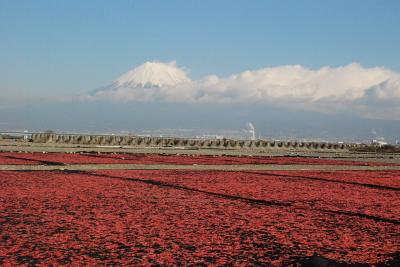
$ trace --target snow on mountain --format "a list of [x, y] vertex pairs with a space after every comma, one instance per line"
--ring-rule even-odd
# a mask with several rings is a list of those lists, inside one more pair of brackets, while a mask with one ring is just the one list
[[190, 98], [191, 92], [190, 88], [191, 81], [184, 70], [177, 67], [175, 62], [166, 63], [160, 62], [147, 62], [120, 76], [109, 85], [98, 89], [91, 92], [90, 96], [109, 99], [124, 100], [128, 100], [151, 101], [157, 98], [172, 101]]
[[158, 62], [147, 62], [129, 71], [116, 79], [113, 83], [113, 87], [133, 88], [142, 87], [140, 88], [159, 87], [172, 87], [177, 86], [181, 84], [190, 82], [190, 80], [184, 71], [176, 66], [175, 62], [166, 63]]

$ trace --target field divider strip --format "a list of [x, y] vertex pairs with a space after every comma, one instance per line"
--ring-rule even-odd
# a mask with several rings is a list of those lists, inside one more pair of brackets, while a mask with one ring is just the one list
[[0, 165], [0, 171], [35, 170], [40, 171], [63, 170], [198, 170], [243, 171], [251, 171], [249, 170], [260, 171], [264, 170], [267, 171], [290, 170], [319, 171], [358, 171], [356, 170], [366, 171], [400, 170], [400, 166], [366, 166], [332, 165], [319, 165], [283, 164], [251, 164], [229, 165], [203, 165], [205, 164], [193, 165], [167, 164], [65, 164], [59, 163], [61, 164], [41, 165]]

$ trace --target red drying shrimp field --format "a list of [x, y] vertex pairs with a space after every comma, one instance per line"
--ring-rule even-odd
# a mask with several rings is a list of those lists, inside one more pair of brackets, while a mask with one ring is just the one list
[[[154, 266], [317, 266], [340, 263], [385, 266], [399, 266], [400, 254], [400, 170], [332, 171], [299, 170], [247, 171], [153, 170], [89, 170], [77, 171], [55, 170], [49, 171], [0, 171], [0, 266], [52, 266], [67, 265], [80, 266], [107, 265]], [[126, 161], [143, 164], [316, 164], [358, 165], [356, 161], [342, 161], [313, 158], [201, 156], [129, 155], [102, 154], [98, 155], [50, 153], [0, 153], [0, 165], [65, 164], [111, 164]]]
[[250, 157], [232, 156], [191, 155], [146, 154], [108, 154], [86, 153], [73, 154], [59, 153], [15, 153], [13, 152], [5, 153], [0, 153], [0, 164], [44, 164], [46, 165], [51, 164], [55, 165], [60, 164], [168, 164], [191, 165], [195, 164], [216, 165], [230, 165], [253, 164], [268, 164], [289, 165], [294, 164], [317, 165], [372, 166], [391, 166], [396, 164], [391, 163], [355, 161], [336, 159], [310, 158], [300, 157], [276, 156], [254, 156]]

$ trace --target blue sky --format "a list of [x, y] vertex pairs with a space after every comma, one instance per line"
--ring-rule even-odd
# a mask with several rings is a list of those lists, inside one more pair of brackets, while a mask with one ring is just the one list
[[122, 73], [148, 60], [175, 61], [188, 70], [191, 77], [198, 78], [208, 74], [225, 75], [251, 69], [288, 64], [299, 64], [313, 68], [344, 65], [353, 62], [358, 62], [365, 66], [381, 66], [400, 71], [400, 1], [345, 0], [341, 1], [160, 1], [32, 1], [0, 0], [0, 87], [28, 92], [83, 92], [104, 85]]
[[[99, 110], [114, 112], [109, 118], [122, 118], [111, 129], [122, 130], [126, 125], [123, 115], [129, 120], [129, 112], [147, 113], [146, 121], [137, 115], [129, 129], [158, 128], [161, 122], [187, 109], [185, 120], [171, 121], [170, 127], [207, 127], [203, 118], [214, 119], [213, 107], [226, 113], [236, 112], [242, 120], [216, 120], [209, 125], [218, 125], [222, 128], [236, 128], [250, 119], [262, 125], [268, 133], [270, 121], [276, 121], [276, 132], [304, 132], [304, 128], [290, 129], [290, 120], [304, 126], [311, 118], [318, 118], [314, 127], [306, 127], [309, 132], [318, 131], [322, 125], [330, 125], [339, 132], [341, 119], [354, 119], [360, 132], [394, 132], [390, 121], [386, 125], [364, 120], [399, 120], [400, 111], [400, 0], [305, 0], [301, 1], [289, 0], [270, 1], [194, 0], [169, 1], [159, 0], [80, 1], [76, 0], [0, 0], [0, 111], [0, 128], [14, 128], [39, 125], [44, 129], [60, 126], [58, 114], [70, 108], [77, 111], [69, 116], [69, 126], [62, 129], [83, 129], [94, 121], [101, 121]], [[104, 91], [106, 97], [94, 102], [78, 102], [75, 97], [105, 86], [122, 74], [147, 61], [165, 62], [156, 66], [162, 70], [167, 62], [176, 61], [178, 65], [167, 65], [176, 74], [183, 69], [194, 83], [184, 103], [167, 102], [181, 95], [179, 88], [156, 89], [123, 88], [119, 91]], [[117, 94], [135, 101], [122, 103], [124, 110], [116, 108], [120, 103], [107, 101]], [[134, 98], [140, 95], [154, 99], [161, 99], [161, 103], [138, 103]], [[226, 98], [233, 99], [231, 105], [219, 106]], [[204, 106], [199, 96], [213, 100]], [[78, 120], [82, 114], [78, 110], [85, 110], [85, 119]], [[164, 112], [156, 112], [154, 107], [165, 108]], [[203, 79], [208, 75], [215, 75], [216, 79]], [[303, 115], [294, 119], [298, 111]], [[46, 122], [40, 119], [46, 113]], [[205, 116], [201, 109], [209, 110]], [[278, 123], [281, 117], [286, 123]], [[193, 122], [202, 120], [202, 125]], [[313, 116], [313, 112], [324, 115]], [[239, 74], [231, 79], [231, 74]], [[193, 103], [198, 104], [190, 110]]]

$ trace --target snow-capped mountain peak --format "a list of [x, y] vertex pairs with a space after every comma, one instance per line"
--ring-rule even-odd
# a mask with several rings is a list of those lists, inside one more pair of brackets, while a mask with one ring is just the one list
[[148, 87], [173, 87], [185, 83], [190, 82], [190, 80], [184, 71], [176, 66], [175, 62], [166, 63], [160, 62], [147, 62], [131, 70], [117, 78], [113, 83], [114, 87], [134, 88], [141, 87], [141, 88]]

